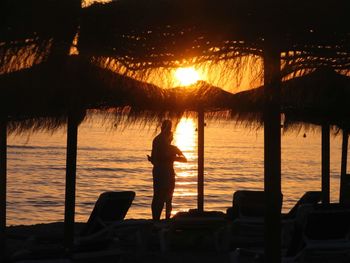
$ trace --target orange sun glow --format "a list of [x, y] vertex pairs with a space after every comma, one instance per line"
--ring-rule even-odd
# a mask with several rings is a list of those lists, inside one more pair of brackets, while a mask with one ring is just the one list
[[175, 73], [175, 77], [182, 87], [183, 86], [187, 86], [193, 84], [199, 80], [200, 78], [200, 77], [197, 71], [192, 67], [189, 67], [185, 68], [180, 68], [176, 69]]

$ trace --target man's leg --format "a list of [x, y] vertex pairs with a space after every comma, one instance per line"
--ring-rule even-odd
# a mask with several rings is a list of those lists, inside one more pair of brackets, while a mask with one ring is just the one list
[[172, 210], [172, 200], [175, 186], [175, 182], [171, 182], [171, 184], [170, 188], [167, 192], [166, 205], [166, 219], [170, 219]]
[[161, 213], [163, 209], [164, 205], [164, 201], [160, 192], [156, 190], [158, 190], [159, 189], [154, 189], [154, 193], [152, 201], [152, 219], [156, 221], [159, 221], [161, 216]]
[[166, 202], [166, 219], [170, 219], [171, 215], [172, 207], [172, 199], [170, 198], [168, 198]]

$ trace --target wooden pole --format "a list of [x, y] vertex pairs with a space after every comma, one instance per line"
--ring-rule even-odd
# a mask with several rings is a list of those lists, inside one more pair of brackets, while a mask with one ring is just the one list
[[322, 203], [327, 205], [330, 201], [330, 132], [329, 125], [325, 124], [323, 125], [322, 126], [322, 184], [321, 182], [322, 188]]
[[[67, 250], [71, 249], [74, 243], [74, 234], [75, 212], [76, 170], [77, 152], [78, 120], [79, 116], [73, 109], [69, 114], [67, 128], [67, 141], [66, 164], [66, 178], [65, 201], [64, 230], [64, 245]], [[71, 45], [78, 31], [79, 18], [80, 16], [82, 0], [74, 0], [70, 1], [66, 1], [67, 6], [61, 6], [66, 9], [65, 16], [68, 23], [65, 33], [54, 39], [52, 50], [50, 56], [51, 59], [57, 61], [59, 65], [63, 64], [69, 56]], [[71, 102], [74, 107], [77, 102]], [[74, 96], [78, 98], [77, 94]]]
[[348, 130], [344, 129], [343, 128], [342, 147], [341, 166], [340, 186], [340, 188], [339, 199], [340, 203], [344, 203], [346, 194], [345, 192], [347, 189], [348, 188], [344, 186], [346, 185], [348, 180], [346, 180], [347, 178], [347, 165], [348, 145]]
[[5, 261], [6, 251], [6, 203], [7, 181], [7, 121], [5, 117], [0, 118], [0, 262]]
[[77, 149], [78, 121], [78, 117], [74, 114], [70, 114], [68, 118], [67, 137], [66, 175], [65, 207], [64, 230], [64, 244], [66, 249], [72, 248], [74, 241], [74, 233], [75, 211], [75, 202], [76, 180], [76, 171]]
[[264, 124], [264, 184], [266, 211], [265, 218], [265, 262], [274, 263], [281, 262], [281, 204], [280, 200], [281, 192], [281, 140], [280, 105], [281, 82], [280, 73], [280, 52], [272, 47], [274, 46], [272, 41], [266, 44], [264, 51], [264, 87], [265, 101]]
[[198, 184], [197, 186], [198, 188], [197, 193], [198, 191], [197, 210], [203, 212], [204, 210], [204, 111], [199, 109], [198, 114]]

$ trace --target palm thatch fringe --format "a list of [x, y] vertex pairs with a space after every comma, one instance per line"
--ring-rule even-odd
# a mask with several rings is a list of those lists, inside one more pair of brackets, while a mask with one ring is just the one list
[[78, 23], [81, 7], [81, 0], [44, 0], [24, 1], [18, 0], [10, 1], [4, 0], [2, 8], [3, 16], [3, 20], [0, 26], [0, 74], [6, 73], [27, 68], [45, 61], [52, 57], [61, 57], [62, 54], [67, 54], [72, 44], [73, 39], [78, 30]]
[[42, 63], [31, 68], [7, 74], [0, 76], [0, 84], [3, 88], [0, 109], [3, 113], [7, 115], [10, 122], [10, 131], [20, 131], [26, 128], [34, 130], [47, 129], [53, 130], [65, 123], [70, 112], [81, 112], [81, 120], [83, 120], [87, 110], [97, 109], [115, 113], [116, 122], [130, 122], [140, 119], [147, 121], [159, 120], [164, 117], [178, 119], [187, 112], [196, 111], [200, 108], [204, 108], [207, 112], [211, 112], [213, 117], [217, 111], [217, 116], [225, 116], [219, 112], [229, 109], [232, 94], [215, 87], [211, 86], [204, 82], [199, 82], [191, 87], [185, 88], [163, 89], [156, 86], [127, 77], [99, 67], [83, 60], [79, 57], [71, 57], [63, 63], [49, 62]]
[[[350, 110], [348, 106], [350, 99], [350, 77], [339, 74], [328, 68], [323, 68], [307, 75], [282, 82], [281, 101], [281, 112], [284, 113], [284, 127], [287, 128], [290, 126], [295, 128], [297, 123], [301, 123], [305, 124], [309, 123], [319, 125], [325, 124], [332, 125], [342, 128], [347, 128], [350, 124]], [[234, 117], [244, 119], [249, 119], [262, 116], [264, 109], [264, 89], [261, 87], [256, 89], [235, 94], [233, 106], [232, 110]]]
[[[135, 122], [141, 119], [143, 123], [158, 121], [164, 118], [171, 118], [177, 121], [182, 116], [194, 113], [203, 109], [207, 114], [207, 118], [232, 118], [240, 122], [251, 123], [255, 126], [261, 126], [264, 109], [264, 92], [263, 87], [256, 89], [234, 94], [200, 81], [191, 86], [168, 89], [163, 89], [154, 85], [136, 80], [99, 67], [76, 56], [72, 56], [64, 63], [46, 62], [28, 69], [0, 76], [0, 84], [3, 88], [0, 106], [0, 110], [8, 116], [10, 131], [20, 131], [26, 128], [33, 130], [47, 129], [52, 130], [58, 128], [67, 121], [67, 116], [72, 112], [80, 112], [80, 121], [84, 120], [86, 111], [91, 110], [103, 110], [114, 115], [116, 125]], [[350, 99], [350, 78], [325, 68], [304, 76], [284, 81], [282, 85], [282, 92], [281, 111], [285, 116], [284, 124], [286, 128], [292, 124], [300, 123], [327, 124], [345, 128], [350, 124], [350, 112], [347, 106]]]
[[[182, 0], [178, 1], [164, 0], [121, 0], [103, 4], [97, 4], [81, 9], [80, 0], [68, 1], [27, 0], [29, 1], [12, 0], [5, 3], [4, 8], [6, 16], [5, 23], [0, 26], [0, 58], [1, 72], [8, 72], [14, 68], [21, 69], [20, 64], [29, 64], [16, 54], [21, 50], [31, 49], [35, 54], [28, 56], [27, 60], [33, 60], [33, 56], [45, 60], [58, 48], [69, 48], [72, 44], [72, 36], [78, 36], [76, 46], [81, 54], [90, 57], [106, 57], [117, 60], [127, 68], [133, 70], [163, 67], [177, 67], [181, 65], [231, 59], [249, 55], [261, 56], [267, 44], [266, 39], [271, 39], [281, 53], [284, 67], [283, 74], [326, 66], [349, 71], [350, 61], [350, 37], [348, 25], [348, 12], [350, 5], [348, 1], [321, 1], [313, 0], [305, 2], [285, 1], [238, 1], [224, 0], [214, 1]], [[13, 62], [17, 58], [21, 62]]]

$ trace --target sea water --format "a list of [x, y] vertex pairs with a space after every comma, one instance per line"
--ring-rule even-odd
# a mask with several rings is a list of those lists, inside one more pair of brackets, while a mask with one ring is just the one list
[[[144, 126], [137, 124], [114, 128], [104, 117], [96, 115], [79, 125], [78, 142], [76, 200], [76, 221], [84, 222], [88, 218], [99, 195], [105, 191], [113, 191], [132, 190], [136, 192], [136, 197], [126, 217], [151, 219], [152, 181], [152, 166], [145, 156], [151, 152], [152, 140], [158, 130], [156, 123]], [[46, 223], [64, 220], [66, 144], [66, 130], [62, 128], [54, 132], [40, 132], [9, 136], [8, 143], [7, 225]], [[231, 205], [233, 192], [240, 189], [263, 190], [264, 167], [263, 129], [247, 128], [238, 125], [233, 121], [207, 121], [205, 130], [204, 206], [206, 210], [225, 211]], [[320, 190], [321, 186], [321, 135], [319, 127], [306, 131], [282, 132], [282, 172], [283, 212], [288, 211], [305, 191]], [[189, 118], [181, 120], [175, 131], [173, 144], [177, 145], [184, 153], [188, 159], [188, 163], [176, 163], [176, 187], [173, 200], [173, 214], [179, 211], [185, 211], [197, 207], [197, 120]], [[341, 153], [341, 136], [331, 136], [331, 200], [337, 202], [339, 193], [339, 181]]]

